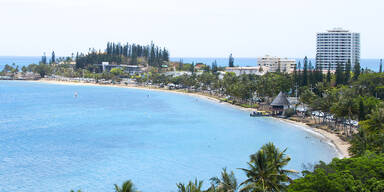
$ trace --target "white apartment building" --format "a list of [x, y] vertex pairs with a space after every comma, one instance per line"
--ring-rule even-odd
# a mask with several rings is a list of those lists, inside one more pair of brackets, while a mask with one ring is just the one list
[[326, 31], [328, 32], [317, 33], [317, 42], [316, 65], [317, 67], [321, 67], [324, 70], [328, 69], [335, 70], [338, 62], [343, 68], [349, 60], [351, 64], [352, 69], [356, 62], [360, 62], [360, 34], [351, 32], [347, 30], [340, 28], [334, 28], [334, 29]]
[[264, 75], [268, 70], [268, 68], [266, 67], [226, 67], [225, 70], [227, 72], [232, 72], [236, 74], [236, 76], [242, 75], [245, 74]]
[[282, 58], [269, 56], [270, 55], [266, 55], [266, 56], [258, 58], [258, 60], [257, 61], [259, 66], [264, 68], [268, 68], [268, 72], [275, 72], [279, 70], [280, 70], [280, 72], [288, 73], [292, 73], [293, 72], [296, 65], [296, 63], [295, 59]]

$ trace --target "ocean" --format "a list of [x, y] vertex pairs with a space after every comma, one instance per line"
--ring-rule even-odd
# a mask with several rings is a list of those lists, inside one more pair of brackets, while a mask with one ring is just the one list
[[130, 178], [139, 190], [145, 192], [168, 192], [177, 191], [176, 183], [197, 179], [203, 180], [206, 188], [209, 184], [209, 178], [219, 175], [222, 168], [233, 170], [240, 183], [246, 176], [237, 168], [245, 168], [250, 154], [255, 153], [264, 143], [273, 142], [282, 150], [287, 148], [287, 153], [292, 159], [287, 168], [298, 170], [302, 170], [304, 164], [312, 164], [321, 160], [327, 162], [338, 155], [336, 150], [322, 138], [297, 126], [266, 117], [252, 118], [249, 113], [224, 104], [196, 97], [167, 92], [95, 86], [59, 85], [35, 82], [15, 81], [0, 81], [0, 191], [25, 192], [49, 192], [53, 191], [66, 192], [72, 189], [96, 192], [114, 191], [113, 184], [120, 184]]
[[[0, 56], [0, 69], [1, 71], [6, 64], [12, 65], [14, 63], [19, 66], [20, 70], [22, 66], [25, 66], [33, 63], [37, 63], [40, 61], [41, 57], [34, 56], [30, 57], [7, 56]], [[184, 58], [178, 57], [174, 57], [169, 60], [174, 61], [178, 61], [182, 60], [185, 63], [202, 63], [210, 65], [215, 61], [217, 62], [218, 66], [228, 66], [228, 58], [200, 58], [198, 57], [194, 58], [188, 57]], [[374, 71], [379, 71], [379, 63], [380, 59], [376, 59], [362, 58], [361, 61], [361, 67], [370, 69]], [[257, 66], [257, 58], [234, 58], [234, 64], [237, 66]], [[299, 61], [303, 64], [303, 58], [296, 58], [297, 64]], [[308, 58], [315, 66], [315, 62], [316, 63], [314, 58]]]

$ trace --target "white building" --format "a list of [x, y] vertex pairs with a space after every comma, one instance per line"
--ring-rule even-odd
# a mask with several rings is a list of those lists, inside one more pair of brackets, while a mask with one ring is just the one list
[[265, 75], [264, 74], [268, 71], [268, 67], [226, 67], [225, 70], [227, 72], [234, 72], [236, 75], [237, 76], [244, 74]]
[[335, 70], [338, 62], [343, 68], [345, 65], [350, 60], [352, 69], [356, 62], [357, 63], [360, 62], [360, 34], [351, 32], [347, 30], [340, 28], [335, 28], [322, 33], [317, 33], [317, 42], [316, 65], [317, 67], [321, 67], [323, 69], [328, 69]]
[[261, 67], [266, 67], [268, 68], [268, 72], [275, 72], [279, 70], [281, 71], [279, 72], [291, 73], [293, 72], [296, 65], [296, 63], [295, 59], [282, 58], [269, 56], [270, 55], [266, 55], [266, 56], [258, 58], [258, 65]]

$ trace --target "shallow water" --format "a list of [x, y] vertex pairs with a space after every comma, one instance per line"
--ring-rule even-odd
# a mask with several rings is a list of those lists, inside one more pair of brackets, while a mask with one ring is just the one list
[[[245, 167], [250, 155], [255, 152], [264, 144], [270, 141], [282, 149], [288, 148], [287, 153], [293, 158], [288, 167], [301, 171], [303, 164], [314, 163], [320, 160], [328, 162], [337, 155], [335, 150], [316, 136], [293, 125], [267, 118], [250, 118], [248, 113], [223, 104], [204, 99], [174, 93], [110, 87], [78, 86], [58, 85], [32, 82], [10, 81], [0, 81], [0, 191], [37, 191], [60, 191], [67, 192], [71, 189], [81, 189], [85, 191], [100, 192], [113, 191], [113, 184], [120, 184], [125, 180], [132, 179], [139, 190], [155, 192], [177, 191], [176, 184], [197, 178], [209, 183], [208, 178], [218, 175], [223, 167], [234, 170], [239, 180], [244, 180], [244, 175], [236, 168]], [[74, 97], [74, 92], [78, 92], [78, 97]]]

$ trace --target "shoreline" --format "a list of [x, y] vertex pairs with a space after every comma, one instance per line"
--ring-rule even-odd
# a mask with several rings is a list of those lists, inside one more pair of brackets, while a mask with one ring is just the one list
[[[196, 97], [203, 99], [205, 99], [229, 106], [235, 108], [239, 110], [250, 112], [256, 110], [252, 108], [247, 108], [225, 102], [222, 102], [218, 99], [212, 96], [205, 95], [198, 92], [194, 93], [190, 93], [183, 91], [171, 90], [159, 88], [155, 88], [133, 85], [127, 84], [129, 85], [121, 85], [101, 84], [93, 83], [75, 82], [61, 81], [53, 80], [42, 79], [38, 80], [26, 80], [29, 82], [37, 82], [53, 84], [66, 85], [91, 86], [111, 87], [122, 88], [127, 88], [145, 90], [166, 92], [175, 93]], [[348, 149], [350, 145], [348, 142], [342, 140], [335, 134], [326, 131], [322, 129], [312, 127], [302, 122], [294, 121], [293, 120], [277, 118], [273, 117], [273, 119], [297, 126], [305, 131], [311, 132], [313, 134], [319, 135], [325, 138], [328, 143], [334, 148], [338, 154], [338, 158], [346, 158], [350, 157], [349, 152], [348, 154]]]

